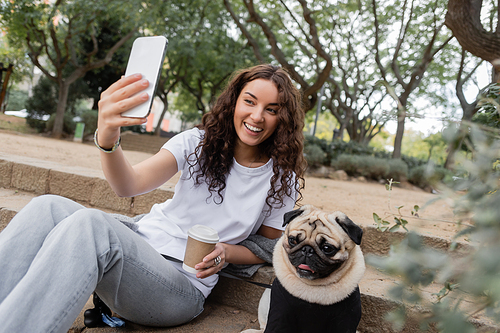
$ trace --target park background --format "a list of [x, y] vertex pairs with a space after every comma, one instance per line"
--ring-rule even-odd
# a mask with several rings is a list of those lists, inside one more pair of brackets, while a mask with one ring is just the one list
[[[286, 69], [303, 94], [307, 120], [305, 154], [311, 170], [325, 167], [342, 170], [352, 177], [362, 177], [386, 183], [389, 187], [406, 181], [430, 191], [454, 194], [464, 220], [475, 226], [467, 231], [479, 237], [487, 252], [476, 264], [483, 263], [489, 270], [477, 284], [481, 286], [472, 292], [492, 317], [499, 321], [498, 303], [500, 298], [499, 259], [492, 259], [492, 251], [498, 249], [498, 168], [499, 88], [500, 52], [498, 4], [493, 1], [438, 0], [434, 1], [405, 0], [401, 1], [284, 1], [209, 1], [203, 0], [181, 1], [47, 1], [1, 0], [0, 7], [2, 82], [2, 111], [24, 111], [27, 123], [34, 131], [56, 138], [72, 138], [77, 122], [84, 122], [87, 138], [95, 131], [99, 94], [123, 74], [132, 42], [137, 36], [165, 35], [170, 41], [157, 94], [159, 109], [152, 133], [141, 127], [123, 129], [147, 135], [168, 136], [199, 122], [234, 70], [260, 63], [273, 63]], [[397, 273], [403, 276], [421, 273], [422, 279], [409, 279], [411, 284], [425, 283], [430, 270], [437, 277], [443, 267], [430, 267], [424, 262], [416, 262], [414, 269]], [[443, 324], [454, 315], [465, 323], [467, 316], [449, 304], [433, 311], [432, 321]], [[445, 295], [468, 285], [451, 283], [470, 276], [456, 272], [443, 281]], [[405, 225], [397, 221], [379, 221], [383, 229], [386, 224]], [[470, 331], [470, 326], [463, 324], [455, 332]]]

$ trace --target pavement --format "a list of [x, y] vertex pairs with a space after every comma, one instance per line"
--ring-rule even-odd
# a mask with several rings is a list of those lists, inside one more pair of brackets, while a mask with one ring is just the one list
[[[161, 202], [173, 195], [173, 184], [169, 183], [150, 193], [133, 198], [119, 198], [112, 192], [100, 171], [90, 168], [70, 166], [51, 161], [0, 152], [0, 230], [4, 228], [15, 214], [35, 196], [48, 193], [65, 196], [89, 207], [94, 207], [107, 211], [130, 215], [140, 214], [148, 211], [155, 202]], [[204, 313], [188, 324], [171, 328], [156, 328], [146, 327], [127, 322], [125, 328], [85, 328], [83, 324], [83, 313], [85, 309], [93, 307], [90, 299], [73, 325], [69, 332], [222, 332], [238, 332], [250, 328], [258, 328], [257, 315], [258, 302], [264, 289], [249, 283], [222, 277], [219, 283], [207, 300]], [[363, 314], [359, 329], [360, 333], [396, 332], [384, 318], [388, 311], [395, 308], [397, 304], [388, 297], [389, 289], [398, 283], [397, 279], [386, 275], [372, 267], [368, 266], [367, 271], [360, 285]], [[405, 237], [403, 232], [381, 233], [372, 226], [363, 225], [364, 233], [362, 247], [364, 254], [386, 255], [393, 243]], [[400, 332], [419, 332], [418, 317], [422, 315], [424, 309], [408, 307], [413, 318]], [[426, 244], [431, 247], [446, 250], [450, 244], [448, 239], [430, 235], [424, 235]], [[263, 267], [251, 280], [269, 284], [275, 276], [272, 267]], [[493, 329], [493, 324], [478, 313], [472, 320], [477, 327]], [[431, 284], [424, 291], [429, 303], [433, 301], [433, 294], [440, 290], [440, 286]], [[471, 249], [467, 243], [459, 243], [458, 253], [465, 254]], [[438, 332], [433, 327], [428, 332]], [[465, 302], [465, 306], [472, 305]]]

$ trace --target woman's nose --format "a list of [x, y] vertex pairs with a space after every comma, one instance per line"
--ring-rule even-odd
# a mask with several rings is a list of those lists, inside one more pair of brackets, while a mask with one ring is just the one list
[[260, 108], [256, 108], [251, 114], [250, 116], [252, 120], [256, 122], [260, 122], [264, 120], [263, 113], [264, 115], [264, 110]]

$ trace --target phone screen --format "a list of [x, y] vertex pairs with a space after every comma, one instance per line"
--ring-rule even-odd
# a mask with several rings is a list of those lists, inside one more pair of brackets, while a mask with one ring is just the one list
[[148, 101], [137, 106], [123, 113], [122, 116], [129, 117], [145, 117], [149, 115], [153, 102], [155, 93], [161, 73], [162, 66], [165, 56], [168, 43], [167, 39], [162, 36], [153, 36], [149, 37], [139, 37], [134, 41], [125, 73], [125, 77], [137, 73], [141, 73], [143, 77], [149, 81], [149, 87], [139, 93], [147, 92], [149, 96]]

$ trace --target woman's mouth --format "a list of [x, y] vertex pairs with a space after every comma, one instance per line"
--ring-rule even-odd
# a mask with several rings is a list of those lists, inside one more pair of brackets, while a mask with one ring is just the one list
[[244, 123], [245, 127], [249, 130], [256, 133], [263, 131], [263, 129], [261, 128], [256, 127], [252, 126], [247, 123]]

